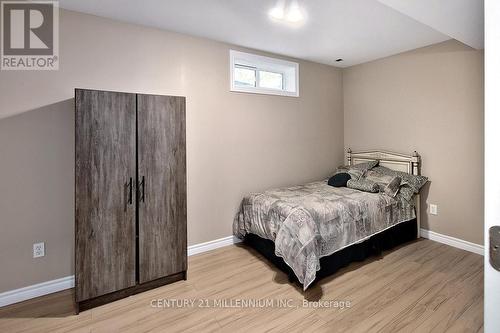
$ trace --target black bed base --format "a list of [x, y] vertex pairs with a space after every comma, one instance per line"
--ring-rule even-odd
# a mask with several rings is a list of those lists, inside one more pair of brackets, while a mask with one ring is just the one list
[[[380, 255], [382, 251], [388, 250], [417, 238], [417, 220], [415, 219], [401, 223], [389, 229], [375, 235], [361, 243], [354, 244], [328, 256], [320, 258], [320, 263], [321, 269], [316, 272], [316, 278], [314, 283], [323, 278], [331, 275], [352, 262], [358, 261], [362, 261], [371, 256]], [[288, 275], [290, 282], [298, 282], [293, 270], [286, 264], [282, 258], [276, 256], [274, 242], [260, 237], [253, 234], [246, 234], [244, 242], [256, 250], [279, 269]]]

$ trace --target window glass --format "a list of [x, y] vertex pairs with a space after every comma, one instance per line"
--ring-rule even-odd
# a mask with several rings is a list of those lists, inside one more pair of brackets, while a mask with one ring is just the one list
[[251, 68], [240, 66], [236, 66], [234, 70], [234, 80], [236, 85], [241, 86], [252, 87], [256, 87], [256, 70]]
[[272, 72], [266, 71], [259, 71], [259, 86], [265, 88], [275, 89], [279, 90], [283, 90], [283, 74], [279, 73]]

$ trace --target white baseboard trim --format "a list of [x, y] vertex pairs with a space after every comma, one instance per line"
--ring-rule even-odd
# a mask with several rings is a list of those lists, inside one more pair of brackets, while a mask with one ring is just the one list
[[[25, 287], [1, 293], [0, 294], [0, 307], [16, 303], [74, 287], [74, 275], [61, 278]], [[478, 254], [484, 255], [484, 246], [473, 243], [424, 229], [421, 229], [421, 236], [428, 239]], [[241, 240], [233, 236], [226, 237], [203, 243], [193, 245], [188, 247], [188, 256], [199, 254], [205, 252], [241, 242]]]
[[428, 230], [424, 229], [420, 229], [421, 233], [421, 237], [441, 243], [454, 247], [478, 254], [484, 256], [484, 246], [449, 236], [441, 234]]
[[226, 237], [207, 242], [203, 243], [196, 244], [188, 247], [188, 256], [190, 256], [223, 247], [241, 242], [242, 241], [238, 238], [234, 236], [229, 236], [227, 237]]
[[[0, 307], [20, 302], [42, 296], [64, 290], [69, 289], [74, 287], [74, 275], [69, 276], [29, 286], [1, 293], [0, 294]], [[241, 242], [241, 240], [234, 236], [230, 236], [203, 243], [193, 245], [188, 247], [188, 256], [198, 254], [226, 246], [235, 244]]]
[[74, 276], [69, 276], [45, 282], [17, 289], [1, 293], [0, 294], [0, 307], [12, 304], [34, 298], [56, 292], [74, 287]]

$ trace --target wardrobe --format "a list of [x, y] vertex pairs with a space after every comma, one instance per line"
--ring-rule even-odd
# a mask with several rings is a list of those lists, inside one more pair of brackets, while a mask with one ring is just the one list
[[181, 97], [76, 89], [75, 94], [75, 293], [77, 312], [175, 281], [185, 279], [187, 270], [186, 177], [185, 97]]

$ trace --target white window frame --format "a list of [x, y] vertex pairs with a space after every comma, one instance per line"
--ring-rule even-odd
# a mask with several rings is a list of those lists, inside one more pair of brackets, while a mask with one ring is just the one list
[[[299, 63], [268, 57], [232, 50], [230, 50], [230, 91], [234, 92], [238, 92], [262, 94], [286, 96], [295, 97], [299, 97]], [[256, 72], [256, 87], [246, 86], [248, 87], [239, 86], [235, 85], [234, 78], [234, 69], [238, 66], [242, 66], [255, 68]], [[283, 90], [269, 88], [259, 87], [259, 71], [265, 71], [282, 74], [283, 78]]]

